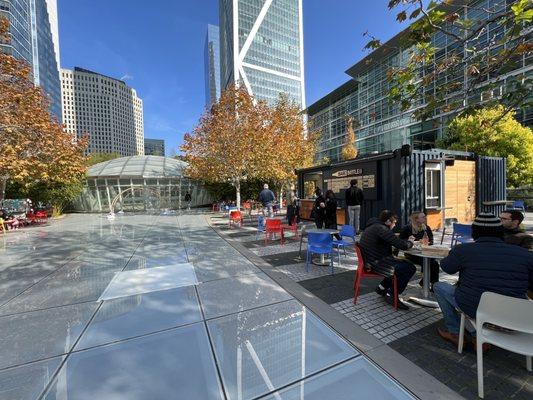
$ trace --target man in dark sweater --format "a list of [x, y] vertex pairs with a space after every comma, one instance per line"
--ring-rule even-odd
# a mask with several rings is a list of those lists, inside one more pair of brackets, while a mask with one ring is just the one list
[[356, 179], [352, 179], [350, 182], [350, 188], [346, 190], [345, 195], [346, 205], [348, 213], [349, 220], [349, 224], [355, 228], [356, 234], [360, 231], [360, 220], [361, 206], [363, 202], [364, 198], [362, 189], [358, 188]]
[[274, 194], [269, 188], [268, 184], [265, 183], [262, 190], [259, 195], [259, 200], [261, 203], [263, 207], [263, 214], [265, 217], [268, 212], [268, 217], [271, 218], [274, 216], [273, 209], [273, 204], [275, 200], [275, 196]]
[[[359, 243], [362, 253], [364, 261], [366, 267], [373, 271], [386, 276], [376, 289], [377, 293], [385, 297], [386, 301], [390, 304], [394, 304], [392, 281], [392, 276], [396, 275], [398, 294], [402, 293], [405, 289], [409, 281], [416, 271], [416, 267], [412, 263], [395, 258], [393, 254], [393, 247], [402, 250], [410, 249], [413, 245], [414, 238], [412, 236], [407, 240], [400, 239], [393, 232], [397, 219], [396, 215], [390, 211], [385, 210], [380, 213], [379, 218], [374, 218], [370, 219], [362, 235]], [[398, 308], [406, 310], [410, 308], [398, 299]]]
[[460, 323], [459, 315], [456, 311], [457, 307], [470, 317], [475, 319], [478, 306], [482, 294], [487, 291], [518, 298], [526, 298], [528, 289], [533, 289], [533, 254], [518, 246], [508, 244], [503, 241], [504, 231], [502, 224], [499, 219], [492, 214], [478, 214], [472, 225], [472, 237], [476, 242], [458, 245], [451, 250], [448, 256], [441, 261], [441, 269], [452, 275], [459, 272], [459, 279], [456, 287], [444, 282], [438, 282], [434, 284], [434, 292], [444, 317], [446, 330], [438, 328], [438, 335], [457, 346]]
[[520, 226], [525, 216], [518, 210], [505, 210], [499, 215], [504, 229], [504, 240], [506, 243], [520, 246], [530, 251], [533, 251], [533, 237], [525, 232]]

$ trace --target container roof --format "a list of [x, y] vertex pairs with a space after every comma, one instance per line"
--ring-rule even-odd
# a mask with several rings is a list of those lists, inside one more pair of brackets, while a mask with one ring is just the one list
[[149, 155], [147, 156], [136, 156], [122, 157], [96, 164], [90, 167], [87, 174], [89, 178], [101, 178], [105, 177], [120, 178], [163, 178], [182, 177], [187, 166], [186, 162], [177, 159], [166, 157]]

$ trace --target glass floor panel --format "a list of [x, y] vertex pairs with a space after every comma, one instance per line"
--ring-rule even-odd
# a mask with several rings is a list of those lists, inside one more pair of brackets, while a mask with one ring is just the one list
[[304, 378], [308, 375], [358, 355], [357, 351], [343, 340], [315, 316], [296, 301], [289, 301], [209, 321], [208, 326], [227, 395], [229, 399], [252, 399]]
[[359, 357], [308, 379], [302, 381], [283, 390], [263, 398], [265, 400], [302, 400], [344, 399], [371, 400], [409, 400], [414, 398], [394, 381], [364, 358]]
[[73, 353], [61, 369], [44, 398], [48, 400], [103, 399], [130, 400], [207, 399], [223, 399], [222, 393], [204, 324], [199, 323], [164, 332], [118, 343]]
[[119, 298], [105, 301], [88, 327], [75, 349], [78, 350], [151, 333], [196, 322], [203, 321], [194, 286], [186, 286], [178, 288]]
[[185, 263], [170, 266], [158, 267], [120, 272], [113, 279], [100, 297], [99, 301], [139, 294], [185, 286], [194, 285], [198, 283], [192, 263]]

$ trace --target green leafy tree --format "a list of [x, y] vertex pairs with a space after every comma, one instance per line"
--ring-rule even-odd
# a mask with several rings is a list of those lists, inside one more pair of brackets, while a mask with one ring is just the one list
[[[519, 107], [525, 108], [531, 105], [532, 78], [525, 73], [519, 73], [514, 77], [505, 77], [509, 72], [520, 69], [523, 57], [528, 57], [533, 50], [533, 42], [531, 38], [531, 26], [533, 19], [533, 0], [516, 0], [512, 3], [500, 1], [488, 5], [483, 2], [450, 0], [389, 0], [388, 8], [397, 12], [396, 20], [401, 23], [413, 22], [399, 41], [397, 47], [383, 45], [380, 40], [368, 33], [364, 34], [371, 39], [364, 48], [373, 50], [380, 48], [386, 53], [402, 50], [402, 60], [391, 66], [388, 72], [390, 99], [401, 107], [402, 111], [413, 109], [414, 116], [421, 120], [431, 118], [434, 114], [465, 109], [469, 112], [476, 107], [476, 102], [470, 102], [469, 96], [474, 94], [489, 106], [502, 103], [507, 113]], [[437, 33], [444, 38], [439, 44], [432, 40]]]
[[450, 122], [445, 138], [439, 142], [437, 146], [449, 149], [474, 152], [481, 155], [507, 157], [507, 181], [509, 186], [516, 187], [533, 182], [533, 132], [530, 128], [522, 126], [511, 113], [507, 113], [502, 105], [492, 108], [480, 109], [470, 115], [457, 117]]
[[91, 153], [88, 158], [87, 161], [88, 166], [91, 166], [96, 164], [114, 159], [122, 157], [121, 156], [121, 154], [117, 152], [105, 153], [99, 152], [95, 152], [97, 153]]

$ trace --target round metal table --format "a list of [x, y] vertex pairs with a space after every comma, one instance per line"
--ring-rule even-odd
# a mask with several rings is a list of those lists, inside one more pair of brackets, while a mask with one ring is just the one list
[[435, 249], [442, 249], [442, 252], [435, 252], [434, 250], [424, 249], [417, 249], [413, 248], [409, 250], [404, 250], [404, 254], [408, 254], [421, 257], [423, 260], [422, 270], [423, 276], [423, 286], [420, 296], [412, 296], [408, 299], [423, 306], [437, 308], [438, 304], [433, 295], [429, 290], [430, 280], [430, 259], [440, 260], [446, 257], [450, 249], [439, 246], [429, 246]]

